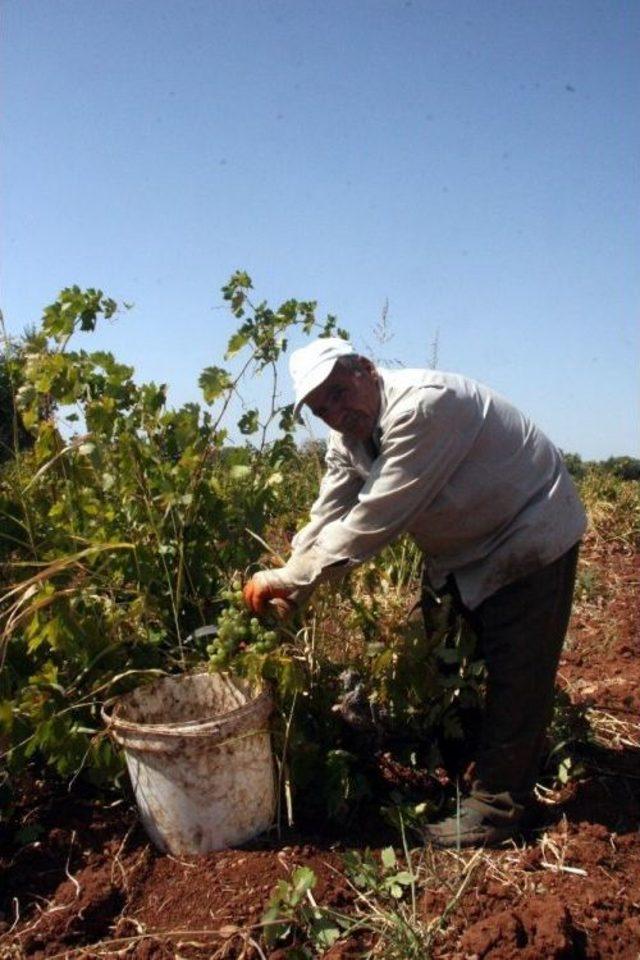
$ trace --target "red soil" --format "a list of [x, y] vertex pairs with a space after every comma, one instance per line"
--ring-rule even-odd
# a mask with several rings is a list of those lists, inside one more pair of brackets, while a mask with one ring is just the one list
[[[551, 958], [634, 958], [640, 957], [640, 725], [640, 678], [638, 596], [640, 557], [619, 544], [588, 541], [583, 551], [582, 580], [588, 589], [577, 603], [559, 681], [573, 703], [592, 708], [591, 721], [601, 741], [583, 753], [584, 775], [556, 794], [542, 794], [540, 825], [525, 842], [486, 852], [421, 851], [428, 878], [416, 906], [424, 921], [438, 918], [454, 903], [433, 939], [432, 956], [460, 960], [547, 960]], [[56, 800], [44, 785], [35, 783], [25, 801], [25, 824], [45, 827], [39, 838], [0, 859], [3, 875], [0, 958], [45, 957], [120, 957], [154, 960], [177, 957], [284, 958], [293, 953], [290, 946], [260, 953], [258, 924], [277, 880], [288, 877], [297, 864], [311, 867], [319, 880], [313, 892], [317, 903], [347, 913], [355, 912], [357, 896], [341, 873], [341, 849], [365, 845], [357, 842], [299, 844], [291, 840], [258, 842], [250, 849], [227, 850], [200, 858], [175, 858], [161, 855], [149, 846], [130, 807], [124, 801], [109, 805], [72, 796]], [[352, 960], [376, 940], [369, 932], [335, 944], [324, 956], [336, 960]], [[390, 957], [390, 949], [379, 944], [379, 957]], [[387, 762], [382, 776], [388, 780], [394, 767]]]

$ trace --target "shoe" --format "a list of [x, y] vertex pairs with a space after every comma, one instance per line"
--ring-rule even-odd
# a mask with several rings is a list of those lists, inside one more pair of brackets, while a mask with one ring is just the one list
[[501, 811], [495, 819], [501, 822], [492, 822], [492, 816], [486, 809], [482, 810], [473, 806], [473, 800], [464, 801], [459, 810], [459, 815], [455, 814], [437, 823], [427, 825], [425, 833], [425, 841], [436, 847], [457, 849], [474, 846], [495, 846], [518, 835], [521, 827], [519, 812], [514, 810], [513, 817], [509, 818]]

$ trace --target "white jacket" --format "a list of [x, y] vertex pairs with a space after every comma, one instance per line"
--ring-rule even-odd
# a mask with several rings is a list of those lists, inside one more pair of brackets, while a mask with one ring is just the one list
[[465, 604], [472, 609], [501, 587], [554, 561], [580, 539], [586, 527], [585, 512], [559, 452], [541, 431], [517, 409], [486, 386], [459, 375], [419, 369], [379, 370], [382, 406], [371, 444], [330, 432], [325, 474], [308, 523], [294, 538], [292, 556], [284, 568], [268, 573], [285, 587], [306, 594], [321, 581], [342, 573], [372, 556], [401, 534], [408, 531], [423, 550], [431, 583], [438, 589], [452, 573]]

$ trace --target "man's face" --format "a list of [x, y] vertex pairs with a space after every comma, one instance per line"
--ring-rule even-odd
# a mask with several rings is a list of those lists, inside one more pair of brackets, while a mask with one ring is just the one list
[[378, 376], [373, 365], [366, 358], [358, 357], [354, 368], [344, 367], [338, 362], [329, 376], [323, 383], [308, 395], [305, 401], [314, 415], [323, 420], [330, 428], [350, 437], [362, 440], [368, 439], [372, 434], [378, 418], [380, 407], [380, 392]]

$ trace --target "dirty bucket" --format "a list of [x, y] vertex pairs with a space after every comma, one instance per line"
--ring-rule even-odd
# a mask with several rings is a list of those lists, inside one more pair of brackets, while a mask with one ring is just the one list
[[141, 818], [148, 835], [160, 849], [175, 854], [199, 854], [243, 843], [267, 829], [273, 821], [275, 806], [275, 787], [270, 735], [267, 722], [274, 704], [267, 690], [256, 690], [247, 681], [227, 679], [218, 674], [200, 673], [161, 679], [104, 704], [103, 717], [114, 740], [123, 747]]

